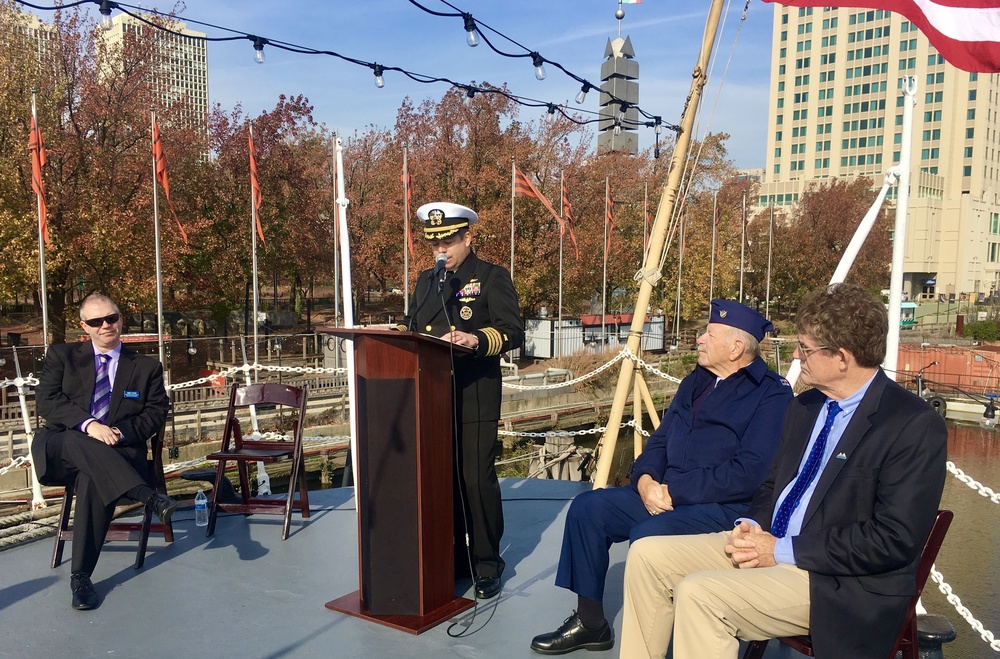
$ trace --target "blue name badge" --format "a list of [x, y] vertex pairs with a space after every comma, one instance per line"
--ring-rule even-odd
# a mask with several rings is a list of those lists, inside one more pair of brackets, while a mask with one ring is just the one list
[[139, 399], [140, 395], [139, 391], [135, 390], [126, 390], [124, 393], [124, 399]]

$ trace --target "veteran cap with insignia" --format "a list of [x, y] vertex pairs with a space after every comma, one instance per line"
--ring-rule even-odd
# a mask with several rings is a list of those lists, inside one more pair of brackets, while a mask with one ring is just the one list
[[421, 206], [417, 210], [417, 216], [424, 226], [424, 238], [428, 240], [436, 240], [450, 236], [462, 229], [470, 226], [478, 221], [478, 214], [471, 209], [458, 204], [447, 202], [432, 202]]
[[711, 312], [709, 322], [723, 324], [737, 328], [747, 332], [759, 341], [774, 330], [773, 324], [756, 311], [737, 302], [723, 299], [713, 299], [711, 303]]

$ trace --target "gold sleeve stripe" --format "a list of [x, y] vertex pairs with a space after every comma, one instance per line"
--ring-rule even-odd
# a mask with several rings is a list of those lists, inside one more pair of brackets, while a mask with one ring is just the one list
[[502, 351], [504, 341], [504, 337], [499, 330], [491, 327], [488, 327], [481, 330], [487, 341], [487, 348], [485, 355], [490, 357], [499, 355]]

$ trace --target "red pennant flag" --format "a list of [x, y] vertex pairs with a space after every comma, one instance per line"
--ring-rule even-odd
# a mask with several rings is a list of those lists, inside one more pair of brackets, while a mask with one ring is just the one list
[[46, 163], [47, 159], [39, 127], [33, 115], [30, 122], [29, 149], [32, 171], [31, 186], [38, 198], [39, 222], [45, 246], [51, 246], [47, 224], [47, 212], [45, 198], [44, 181], [42, 177], [42, 168]]
[[566, 187], [563, 182], [561, 193], [562, 191], [563, 218], [564, 216], [565, 226], [568, 231], [575, 250], [577, 260], [579, 260], [579, 252], [576, 238], [572, 228], [573, 221], [571, 213], [571, 206], [569, 201]]
[[411, 256], [415, 256], [415, 251], [409, 222], [410, 212], [412, 201], [412, 184], [411, 177], [407, 169], [406, 163], [404, 161], [403, 172], [400, 178], [403, 184], [404, 190], [405, 218], [406, 223], [405, 230], [409, 252]]
[[613, 211], [614, 202], [609, 191], [606, 208], [606, 217], [609, 227], [607, 235], [606, 250], [606, 254], [610, 255], [610, 249], [612, 236], [615, 226], [612, 210]]
[[155, 165], [155, 176], [157, 181], [161, 184], [168, 202], [168, 205], [176, 222], [183, 241], [187, 246], [188, 242], [188, 237], [184, 228], [179, 220], [171, 200], [165, 164], [165, 157], [159, 134], [158, 123], [154, 120], [153, 129], [153, 142], [152, 149]]
[[255, 227], [262, 244], [266, 243], [265, 242], [259, 211], [262, 203], [262, 195], [259, 181], [255, 150], [253, 142], [252, 130], [251, 128], [248, 138], [251, 188], [252, 186], [252, 201], [257, 213], [255, 217]]
[[901, 14], [918, 27], [931, 43], [950, 64], [965, 71], [991, 73], [1000, 72], [1000, 0], [764, 0], [795, 7], [817, 6], [845, 6], [887, 10]]
[[538, 199], [556, 220], [560, 227], [560, 236], [564, 235], [565, 231], [565, 226], [562, 217], [557, 213], [552, 205], [547, 199], [531, 182], [520, 170], [515, 167], [515, 183], [514, 188], [515, 194]]

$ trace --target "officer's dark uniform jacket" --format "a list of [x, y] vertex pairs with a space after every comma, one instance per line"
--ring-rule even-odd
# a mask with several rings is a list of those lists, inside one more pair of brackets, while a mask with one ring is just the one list
[[441, 296], [437, 296], [437, 283], [431, 270], [423, 271], [418, 279], [409, 307], [411, 315], [405, 317], [398, 329], [407, 329], [440, 337], [453, 329], [477, 335], [479, 343], [474, 355], [456, 354], [455, 369], [457, 388], [461, 392], [458, 402], [461, 422], [499, 420], [501, 397], [501, 380], [500, 357], [502, 353], [522, 346], [524, 338], [523, 324], [520, 317], [516, 293], [509, 273], [505, 268], [482, 261], [473, 252], [468, 255], [456, 272], [446, 275], [443, 291], [447, 318], [442, 308]]

